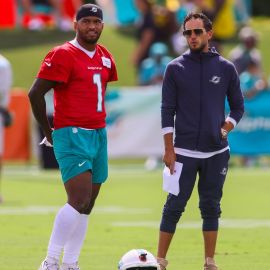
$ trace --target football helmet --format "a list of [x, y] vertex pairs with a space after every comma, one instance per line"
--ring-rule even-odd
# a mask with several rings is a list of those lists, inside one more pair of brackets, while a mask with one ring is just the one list
[[160, 267], [155, 257], [151, 253], [144, 249], [133, 249], [124, 254], [120, 261], [118, 265], [118, 270], [160, 270]]

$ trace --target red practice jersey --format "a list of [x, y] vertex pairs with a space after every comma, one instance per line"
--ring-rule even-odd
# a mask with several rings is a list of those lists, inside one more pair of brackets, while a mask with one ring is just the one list
[[58, 129], [63, 127], [72, 126], [94, 129], [106, 127], [105, 121], [106, 113], [104, 103], [104, 98], [107, 85], [108, 82], [117, 80], [117, 73], [115, 63], [111, 55], [106, 48], [98, 44], [93, 58], [91, 58], [81, 50], [68, 42], [60, 46], [54, 48], [48, 53], [43, 62], [37, 77], [48, 80], [59, 82], [54, 89], [54, 105], [55, 109], [54, 118], [54, 128]]

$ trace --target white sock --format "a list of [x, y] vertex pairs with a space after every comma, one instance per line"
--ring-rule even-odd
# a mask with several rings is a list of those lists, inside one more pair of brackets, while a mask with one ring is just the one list
[[80, 219], [80, 213], [70, 205], [69, 204], [65, 204], [58, 212], [55, 218], [54, 224], [49, 243], [48, 247], [47, 258], [53, 258], [57, 260], [59, 260], [60, 257], [64, 246], [72, 234]]
[[81, 214], [79, 220], [75, 229], [73, 233], [66, 243], [64, 247], [63, 263], [68, 264], [74, 264], [79, 261], [78, 260], [83, 243], [86, 235], [88, 224], [88, 219], [89, 215]]

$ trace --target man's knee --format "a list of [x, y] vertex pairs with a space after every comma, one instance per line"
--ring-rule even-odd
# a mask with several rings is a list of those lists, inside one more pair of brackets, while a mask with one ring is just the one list
[[[161, 219], [160, 230], [162, 231], [170, 233], [174, 233], [176, 228], [176, 226], [181, 216], [185, 209], [185, 206], [182, 206], [178, 205], [178, 207], [170, 207], [165, 205], [163, 210], [162, 221]], [[175, 204], [174, 206], [176, 206]]]
[[69, 198], [69, 204], [73, 206], [79, 213], [84, 214], [87, 210], [91, 202], [90, 198], [85, 196], [79, 196], [77, 197]]
[[206, 219], [218, 219], [220, 217], [221, 213], [220, 203], [210, 203], [208, 204], [200, 204], [201, 217], [205, 220]]

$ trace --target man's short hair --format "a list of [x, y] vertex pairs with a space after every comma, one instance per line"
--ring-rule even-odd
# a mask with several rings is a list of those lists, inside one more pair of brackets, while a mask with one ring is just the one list
[[185, 31], [186, 30], [185, 27], [186, 24], [189, 20], [194, 19], [201, 19], [203, 21], [204, 27], [207, 32], [212, 30], [212, 23], [211, 21], [205, 14], [201, 13], [194, 13], [192, 12], [188, 14], [185, 19], [183, 23], [183, 27]]

